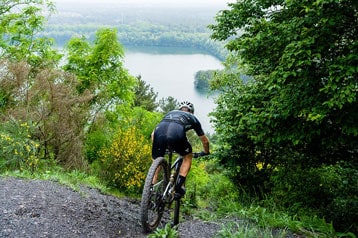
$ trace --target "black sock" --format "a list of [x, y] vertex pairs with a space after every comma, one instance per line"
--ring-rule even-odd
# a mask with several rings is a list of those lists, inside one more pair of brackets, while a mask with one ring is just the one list
[[178, 188], [183, 187], [181, 186], [185, 183], [186, 177], [179, 175], [177, 181], [176, 188]]

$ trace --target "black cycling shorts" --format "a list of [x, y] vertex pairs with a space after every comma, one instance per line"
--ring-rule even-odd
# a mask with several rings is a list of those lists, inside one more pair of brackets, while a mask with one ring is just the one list
[[159, 157], [163, 157], [167, 148], [170, 147], [176, 152], [182, 156], [184, 156], [192, 152], [192, 147], [187, 138], [184, 126], [179, 123], [175, 122], [165, 121], [161, 121], [157, 126], [154, 132], [154, 135], [152, 149], [152, 158], [154, 159]]

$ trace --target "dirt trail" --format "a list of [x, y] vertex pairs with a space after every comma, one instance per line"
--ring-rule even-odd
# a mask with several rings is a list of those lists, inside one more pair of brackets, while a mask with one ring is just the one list
[[[75, 191], [67, 187], [51, 181], [28, 180], [13, 178], [6, 178], [0, 177], [0, 237], [12, 237], [16, 238], [29, 237], [96, 237], [104, 238], [109, 237], [147, 237], [147, 235], [142, 233], [139, 216], [139, 200], [128, 199], [128, 198], [121, 199], [111, 196], [102, 194], [96, 189], [82, 187], [79, 191]], [[180, 223], [179, 230], [180, 237], [191, 237], [202, 238], [214, 237], [217, 232], [221, 229], [221, 225], [213, 222], [206, 222], [198, 220], [187, 220]]]

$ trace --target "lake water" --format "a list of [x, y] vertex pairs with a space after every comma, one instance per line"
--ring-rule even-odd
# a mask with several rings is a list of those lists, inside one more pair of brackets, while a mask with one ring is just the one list
[[213, 96], [209, 96], [201, 93], [195, 90], [194, 83], [195, 73], [200, 70], [219, 69], [223, 68], [221, 62], [213, 56], [200, 52], [174, 48], [126, 48], [124, 63], [125, 67], [129, 70], [130, 74], [136, 76], [141, 75], [142, 79], [152, 87], [154, 91], [159, 93], [157, 99], [165, 98], [171, 96], [180, 101], [187, 100], [192, 102], [195, 107], [195, 114], [200, 121], [205, 132], [213, 133], [214, 131], [209, 119], [208, 113], [212, 111], [215, 107]]

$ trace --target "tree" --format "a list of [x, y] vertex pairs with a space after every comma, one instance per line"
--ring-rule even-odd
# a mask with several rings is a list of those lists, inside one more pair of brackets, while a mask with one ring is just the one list
[[[222, 79], [222, 82], [217, 84], [223, 92], [222, 96], [219, 100], [219, 107], [225, 108], [235, 104], [240, 106], [231, 109], [235, 120], [222, 120], [230, 112], [220, 111], [216, 113], [218, 130], [228, 129], [227, 124], [240, 122], [236, 129], [238, 134], [248, 134], [252, 143], [277, 149], [277, 154], [290, 148], [296, 150], [314, 159], [309, 163], [304, 162], [301, 166], [310, 166], [324, 163], [333, 163], [338, 159], [352, 161], [357, 152], [358, 125], [353, 123], [357, 118], [357, 89], [358, 85], [357, 68], [357, 8], [353, 1], [297, 1], [283, 2], [259, 0], [230, 4], [231, 10], [222, 11], [217, 17], [218, 25], [211, 25], [214, 39], [223, 40], [237, 36], [228, 42], [227, 47], [236, 57], [238, 64], [245, 65], [246, 73], [255, 79], [251, 84], [241, 85], [241, 80], [235, 81]], [[242, 95], [254, 89], [253, 94]], [[231, 93], [231, 97], [225, 97], [226, 93]]]
[[170, 96], [169, 97], [160, 99], [159, 103], [159, 107], [160, 107], [162, 113], [165, 114], [172, 110], [177, 109], [179, 104], [177, 100], [174, 98]]
[[195, 77], [194, 84], [197, 89], [203, 91], [207, 91], [209, 88], [209, 83], [212, 79], [213, 78], [216, 71], [217, 70], [201, 70], [197, 72], [196, 71]]
[[[344, 161], [348, 167], [357, 168], [356, 160], [358, 152], [358, 112], [357, 94], [358, 82], [358, 40], [358, 17], [356, 0], [306, 0], [302, 1], [252, 0], [245, 0], [229, 4], [230, 9], [221, 11], [216, 17], [216, 24], [211, 25], [213, 39], [227, 42], [226, 48], [232, 53], [226, 62], [227, 73], [219, 74], [213, 85], [222, 92], [218, 100], [217, 110], [213, 113], [221, 147], [220, 153], [221, 161], [230, 168], [235, 178], [241, 182], [262, 188], [262, 184], [268, 184], [267, 189], [271, 186], [267, 179], [279, 169], [282, 176], [296, 175], [297, 179], [305, 175], [304, 171], [312, 168], [319, 168], [328, 164], [334, 165], [339, 161]], [[240, 77], [240, 73], [250, 75], [251, 79], [248, 83], [243, 83]], [[304, 172], [299, 175], [295, 173], [300, 169]]]
[[135, 93], [134, 106], [142, 107], [147, 110], [152, 112], [156, 110], [158, 106], [156, 102], [156, 100], [158, 93], [155, 93], [152, 87], [143, 80], [142, 80], [141, 76], [137, 76], [138, 83], [134, 89]]
[[70, 40], [67, 46], [68, 56], [68, 60], [63, 69], [76, 75], [80, 82], [77, 88], [78, 92], [81, 94], [87, 91], [91, 92], [95, 96], [91, 103], [94, 116], [93, 121], [101, 113], [120, 104], [126, 103], [131, 104], [133, 100], [133, 88], [135, 84], [135, 78], [129, 74], [127, 70], [123, 66], [122, 62], [124, 55], [124, 51], [122, 46], [119, 42], [117, 38], [116, 30], [113, 30], [104, 28], [99, 30], [96, 34], [96, 38], [92, 46], [84, 37], [80, 38], [76, 37]]
[[[36, 37], [43, 28], [46, 20], [42, 14], [47, 10], [53, 12], [53, 6], [49, 1], [39, 0], [16, 0], [14, 1], [1, 1], [0, 8], [0, 53], [1, 57], [0, 96], [1, 123], [6, 124], [12, 120], [21, 125], [33, 125], [32, 132], [25, 136], [37, 142], [39, 146], [36, 150], [36, 155], [42, 158], [53, 158], [60, 162], [67, 167], [79, 167], [83, 165], [81, 151], [83, 136], [83, 129], [89, 112], [87, 104], [93, 97], [88, 94], [78, 95], [75, 89], [77, 82], [72, 76], [57, 69], [61, 56], [56, 50], [52, 49], [52, 39]], [[9, 136], [16, 137], [16, 133]], [[23, 155], [23, 160], [28, 159]]]
[[[48, 1], [40, 0], [22, 0], [8, 1], [2, 0], [0, 4], [0, 56], [2, 63], [0, 83], [2, 87], [0, 89], [0, 111], [6, 110], [10, 107], [15, 106], [20, 101], [27, 104], [26, 92], [33, 82], [37, 72], [43, 68], [57, 65], [61, 57], [56, 51], [51, 48], [53, 41], [47, 38], [39, 38], [35, 36], [43, 29], [46, 19], [41, 13], [46, 10], [51, 13], [54, 9], [52, 4]], [[7, 81], [6, 72], [13, 71], [6, 66], [17, 67], [22, 70], [23, 63], [13, 64], [13, 62], [25, 62], [32, 71], [28, 74], [17, 70], [14, 79], [26, 75], [28, 78], [14, 82], [17, 80]], [[12, 93], [22, 93], [26, 97], [15, 97]], [[20, 90], [19, 92], [15, 92], [11, 90]], [[21, 83], [20, 86], [15, 84]]]
[[48, 64], [55, 65], [59, 62], [61, 56], [55, 50], [51, 48], [53, 44], [53, 40], [43, 37], [37, 37], [37, 34], [43, 30], [46, 19], [44, 15], [42, 14], [45, 10], [51, 14], [54, 10], [54, 6], [50, 1], [44, 0], [21, 0], [9, 1], [1, 0], [0, 9], [0, 57], [15, 61], [25, 61], [32, 66], [36, 66], [38, 68], [50, 65]]

